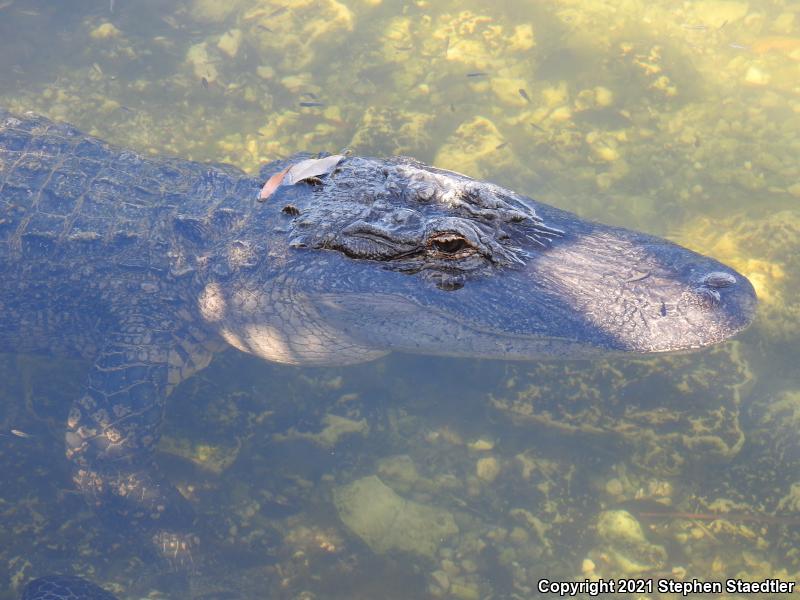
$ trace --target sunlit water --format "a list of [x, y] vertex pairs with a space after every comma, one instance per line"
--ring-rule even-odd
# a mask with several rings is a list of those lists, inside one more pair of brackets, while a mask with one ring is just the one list
[[[800, 580], [796, 530], [800, 525], [800, 378], [798, 374], [800, 263], [800, 13], [793, 2], [699, 1], [432, 2], [301, 0], [31, 2], [2, 0], [0, 4], [0, 107], [36, 111], [137, 151], [233, 163], [247, 169], [299, 150], [351, 151], [369, 155], [404, 154], [500, 183], [584, 216], [656, 233], [729, 263], [751, 278], [761, 299], [759, 322], [737, 340], [695, 355], [629, 361], [520, 364], [396, 356], [345, 369], [300, 369], [271, 365], [230, 352], [180, 387], [171, 400], [159, 461], [198, 511], [202, 542], [195, 574], [166, 573], [136, 544], [99, 523], [70, 485], [61, 424], [83, 381], [86, 364], [3, 355], [0, 370], [0, 598], [15, 598], [20, 583], [47, 572], [79, 573], [127, 598], [527, 598], [539, 596], [538, 582], [638, 577], [644, 580]], [[453, 526], [432, 537], [433, 521], [370, 535], [341, 515], [369, 512], [346, 494], [359, 481], [371, 483], [372, 502], [412, 500]]]

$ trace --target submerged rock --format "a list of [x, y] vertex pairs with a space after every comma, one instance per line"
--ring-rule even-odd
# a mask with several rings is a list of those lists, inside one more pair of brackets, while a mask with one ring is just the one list
[[491, 173], [503, 170], [521, 169], [515, 158], [509, 154], [500, 151], [505, 148], [505, 138], [493, 121], [481, 116], [477, 116], [460, 124], [454, 133], [450, 135], [439, 149], [434, 160], [435, 166], [466, 173], [475, 178], [485, 178]]
[[667, 558], [667, 553], [664, 547], [649, 542], [645, 536], [640, 524], [631, 514], [623, 510], [611, 510], [600, 513], [597, 524], [597, 536], [601, 545], [597, 550], [608, 558], [608, 562], [613, 570], [613, 575], [631, 575], [663, 569]]
[[374, 552], [381, 553], [397, 550], [433, 558], [443, 540], [458, 533], [459, 529], [450, 513], [442, 508], [423, 504], [403, 498], [382, 482], [379, 477], [372, 475], [334, 489], [334, 501], [339, 517], [349, 530], [363, 540]]

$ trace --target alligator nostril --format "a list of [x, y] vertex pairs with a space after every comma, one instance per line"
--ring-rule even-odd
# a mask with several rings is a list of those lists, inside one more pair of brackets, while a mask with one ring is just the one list
[[711, 288], [715, 288], [719, 289], [729, 287], [736, 283], [736, 279], [732, 274], [721, 271], [717, 271], [706, 274], [702, 279], [700, 284]]
[[720, 294], [714, 289], [707, 287], [696, 288], [695, 301], [698, 305], [708, 309], [712, 309], [720, 304], [721, 300]]

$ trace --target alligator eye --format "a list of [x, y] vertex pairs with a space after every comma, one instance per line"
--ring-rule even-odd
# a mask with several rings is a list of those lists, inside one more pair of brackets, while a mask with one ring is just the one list
[[429, 240], [429, 247], [439, 253], [450, 256], [457, 255], [463, 251], [471, 248], [464, 238], [455, 234], [448, 233], [436, 235]]

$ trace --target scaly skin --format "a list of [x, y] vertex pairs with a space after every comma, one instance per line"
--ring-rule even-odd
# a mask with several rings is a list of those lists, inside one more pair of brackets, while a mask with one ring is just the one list
[[108, 145], [64, 125], [31, 115], [16, 117], [0, 110], [0, 321], [0, 351], [78, 355], [93, 361], [84, 392], [71, 406], [65, 437], [76, 483], [97, 510], [149, 537], [161, 554], [180, 565], [191, 560], [193, 515], [188, 503], [158, 474], [152, 459], [167, 396], [178, 383], [208, 364], [215, 352], [228, 345], [269, 360], [293, 364], [336, 365], [366, 361], [391, 351], [512, 359], [571, 358], [614, 352], [649, 353], [695, 349], [725, 340], [750, 324], [757, 306], [752, 286], [744, 277], [720, 263], [653, 236], [590, 222], [500, 187], [406, 159], [344, 158], [332, 173], [278, 188], [265, 203], [256, 201], [262, 182], [303, 157], [267, 165], [256, 179], [230, 166], [201, 164], [169, 158], [150, 159]]
[[26, 585], [19, 600], [117, 600], [117, 597], [80, 577], [56, 575], [51, 575], [33, 580]]
[[167, 395], [180, 380], [206, 365], [220, 343], [187, 308], [194, 304], [191, 272], [180, 273], [185, 259], [177, 254], [174, 227], [178, 219], [224, 211], [225, 203], [255, 194], [254, 182], [233, 168], [207, 166], [180, 161], [153, 161], [111, 148], [72, 129], [40, 118], [15, 119], [0, 111], [0, 270], [6, 279], [0, 293], [0, 351], [79, 356], [94, 361], [83, 395], [74, 402], [68, 417], [67, 454], [73, 464], [75, 482], [93, 506], [111, 518], [120, 517], [134, 529], [151, 537], [159, 552], [179, 563], [190, 560], [192, 510], [174, 487], [163, 481], [152, 463], [152, 451], [158, 440]]

